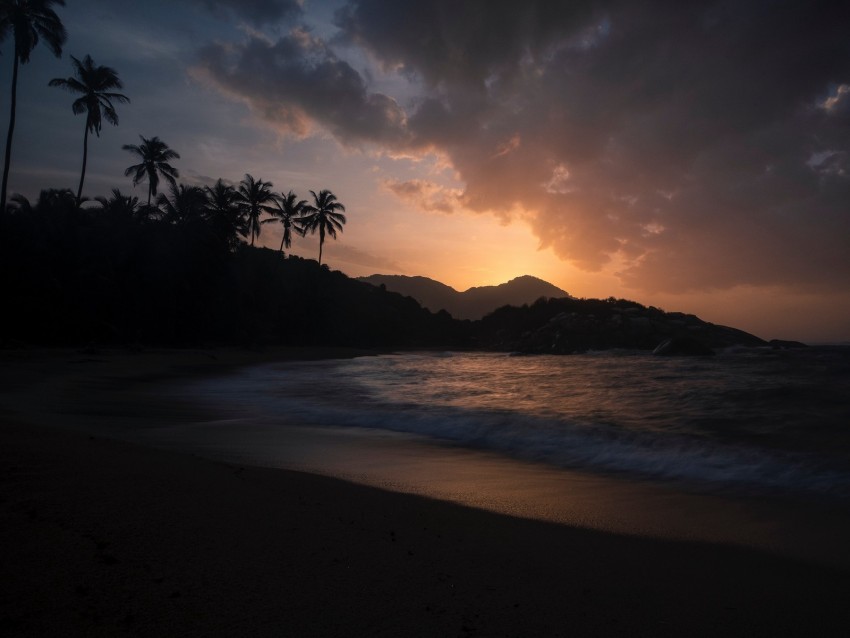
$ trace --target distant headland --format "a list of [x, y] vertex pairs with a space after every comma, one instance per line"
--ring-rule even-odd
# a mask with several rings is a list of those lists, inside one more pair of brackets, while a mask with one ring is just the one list
[[[710, 354], [714, 349], [735, 346], [754, 347], [770, 345], [765, 340], [744, 331], [703, 321], [692, 314], [665, 311], [623, 299], [578, 299], [546, 281], [527, 275], [518, 277], [500, 285], [471, 288], [463, 293], [430, 278], [393, 275], [373, 275], [358, 279], [411, 297], [432, 311], [446, 311], [458, 318], [474, 320], [473, 340], [479, 347], [528, 353], [566, 354], [615, 348], [652, 350], [660, 354]], [[775, 347], [803, 346], [795, 342], [770, 342]]]
[[533, 302], [542, 297], [553, 298], [572, 297], [567, 292], [539, 278], [527, 275], [520, 276], [500, 285], [474, 287], [462, 292], [438, 281], [426, 277], [415, 276], [375, 274], [367, 277], [359, 277], [358, 280], [377, 286], [384, 285], [388, 290], [412, 297], [424, 307], [434, 312], [445, 310], [457, 319], [479, 320], [497, 308], [507, 305], [519, 306]]

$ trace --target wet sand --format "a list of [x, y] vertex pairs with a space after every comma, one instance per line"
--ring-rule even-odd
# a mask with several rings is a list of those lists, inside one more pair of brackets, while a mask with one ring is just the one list
[[358, 353], [331, 351], [215, 351], [133, 353], [5, 352], [0, 358], [0, 623], [5, 635], [276, 636], [844, 636], [850, 619], [850, 571], [726, 545], [642, 538], [506, 516], [414, 495], [396, 493], [306, 473], [232, 465], [87, 434], [67, 425], [87, 413], [106, 419], [198, 419], [202, 410], [160, 392], [138, 396], [171, 377], [218, 373], [239, 365], [290, 357], [344, 356]]

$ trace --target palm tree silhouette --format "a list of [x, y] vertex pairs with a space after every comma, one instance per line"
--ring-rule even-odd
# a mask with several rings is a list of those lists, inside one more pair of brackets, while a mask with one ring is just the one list
[[119, 189], [113, 187], [111, 197], [98, 196], [94, 198], [100, 205], [100, 210], [107, 214], [117, 216], [123, 216], [129, 218], [134, 218], [138, 210], [139, 206], [138, 198], [134, 196], [123, 195]]
[[223, 179], [218, 179], [214, 185], [205, 187], [207, 216], [214, 226], [225, 239], [232, 249], [239, 245], [239, 236], [247, 237], [249, 231], [247, 219], [243, 210], [240, 205], [241, 196], [234, 186], [224, 183]]
[[51, 6], [56, 4], [64, 7], [64, 0], [3, 0], [0, 4], [0, 43], [11, 32], [14, 38], [14, 52], [11, 94], [10, 118], [5, 151], [5, 158], [0, 195], [0, 214], [5, 212], [8, 179], [11, 157], [12, 140], [15, 126], [17, 85], [19, 65], [28, 63], [32, 51], [41, 37], [56, 57], [60, 57], [67, 35], [62, 22]]
[[[282, 193], [273, 200], [277, 208], [268, 211], [274, 218], [265, 220], [261, 223], [271, 223], [280, 222], [283, 226], [283, 234], [280, 249], [279, 249], [282, 254], [285, 246], [288, 250], [291, 246], [291, 242], [293, 222], [297, 222], [301, 217], [307, 204], [306, 200], [301, 200], [297, 201], [297, 196], [291, 190], [285, 195]], [[303, 234], [302, 230], [296, 227], [296, 232]]]
[[179, 225], [185, 224], [202, 219], [206, 208], [206, 199], [205, 192], [199, 187], [195, 186], [177, 185], [173, 183], [170, 186], [170, 198], [164, 194], [160, 194], [156, 203], [163, 213], [163, 219], [167, 222]]
[[15, 193], [10, 196], [7, 209], [12, 215], [16, 212], [20, 212], [28, 215], [33, 213], [35, 209], [29, 199], [23, 195], [18, 193]]
[[74, 193], [69, 189], [57, 189], [50, 188], [41, 190], [35, 205], [30, 202], [28, 198], [20, 194], [13, 194], [10, 198], [8, 209], [11, 212], [17, 211], [22, 213], [29, 214], [36, 212], [46, 213], [57, 212], [76, 212], [78, 207]]
[[308, 230], [313, 235], [318, 229], [320, 238], [319, 265], [321, 265], [323, 245], [326, 233], [335, 239], [337, 231], [342, 232], [343, 226], [347, 221], [345, 215], [336, 211], [345, 211], [344, 205], [337, 201], [336, 197], [330, 190], [321, 190], [318, 194], [310, 190], [315, 205], [306, 205], [304, 216], [298, 221], [305, 234]]
[[260, 179], [256, 180], [250, 174], [246, 174], [244, 179], [240, 183], [238, 190], [243, 208], [247, 217], [252, 247], [256, 238], [260, 236], [261, 228], [260, 215], [264, 212], [270, 212], [275, 210], [266, 204], [275, 201], [275, 196], [271, 189], [273, 184]]
[[146, 178], [149, 184], [148, 195], [148, 206], [150, 206], [152, 195], [156, 195], [160, 173], [172, 186], [176, 186], [176, 178], [180, 176], [178, 171], [167, 162], [171, 160], [180, 158], [179, 154], [173, 150], [156, 136], [148, 139], [140, 135], [142, 145], [125, 145], [121, 147], [142, 160], [139, 164], [128, 167], [125, 171], [125, 176], [133, 175], [133, 181], [134, 187]]
[[88, 136], [91, 131], [99, 137], [103, 118], [113, 125], [118, 125], [118, 116], [111, 100], [123, 103], [129, 103], [129, 98], [123, 94], [110, 92], [110, 89], [122, 89], [123, 85], [113, 68], [105, 66], [96, 66], [90, 55], [86, 55], [82, 62], [73, 56], [71, 58], [75, 73], [75, 77], [52, 79], [48, 86], [60, 87], [83, 95], [72, 103], [73, 114], [87, 113], [84, 136], [82, 172], [77, 193], [77, 204], [81, 200], [87, 162]]

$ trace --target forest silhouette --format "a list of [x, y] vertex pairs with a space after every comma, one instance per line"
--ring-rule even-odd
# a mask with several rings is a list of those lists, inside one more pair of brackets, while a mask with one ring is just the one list
[[461, 344], [464, 325], [444, 313], [432, 314], [412, 299], [357, 281], [310, 260], [246, 244], [243, 237], [247, 225], [237, 206], [219, 206], [233, 200], [233, 192], [219, 184], [206, 190], [191, 186], [170, 186], [170, 194], [159, 194], [158, 205], [149, 207], [116, 190], [108, 198], [98, 198], [96, 206], [79, 208], [71, 190], [44, 190], [34, 204], [17, 196], [0, 223], [3, 289], [7, 300], [3, 341], [55, 345], [71, 345], [91, 343], [127, 345], [169, 345], [234, 344], [252, 346], [267, 344], [297, 345], [414, 346]]

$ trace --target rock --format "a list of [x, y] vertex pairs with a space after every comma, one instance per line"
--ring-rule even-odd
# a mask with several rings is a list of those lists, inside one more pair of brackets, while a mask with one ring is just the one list
[[692, 337], [683, 336], [667, 339], [659, 344], [653, 351], [653, 355], [666, 356], [697, 356], [712, 355], [716, 353], [709, 347], [700, 341]]

